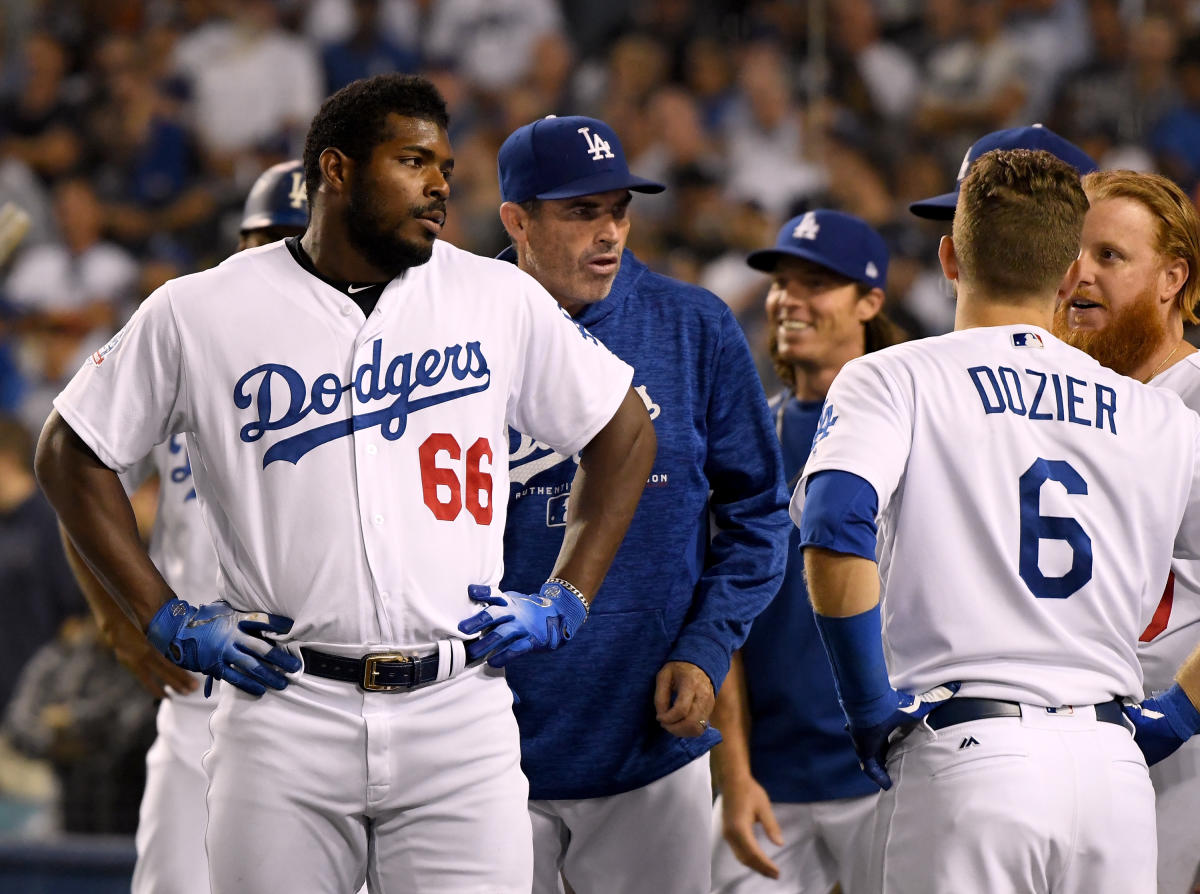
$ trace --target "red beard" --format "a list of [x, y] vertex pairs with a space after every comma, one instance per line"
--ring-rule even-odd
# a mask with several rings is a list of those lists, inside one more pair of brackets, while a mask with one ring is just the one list
[[1085, 352], [1105, 366], [1123, 375], [1129, 375], [1144, 366], [1168, 338], [1167, 327], [1158, 311], [1151, 287], [1146, 289], [1137, 299], [1119, 311], [1111, 312], [1109, 324], [1100, 330], [1072, 330], [1067, 323], [1070, 299], [1060, 302], [1056, 308], [1052, 328], [1053, 334], [1061, 340]]

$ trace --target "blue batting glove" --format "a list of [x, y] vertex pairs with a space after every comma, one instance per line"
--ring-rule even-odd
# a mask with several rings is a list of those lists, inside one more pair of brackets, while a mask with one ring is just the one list
[[890, 694], [873, 706], [869, 714], [847, 715], [849, 731], [862, 768], [866, 775], [885, 791], [891, 788], [892, 781], [885, 767], [889, 738], [893, 731], [919, 721], [954, 695], [960, 687], [960, 683], [954, 682], [938, 686], [918, 695], [891, 689]]
[[1167, 690], [1137, 704], [1124, 706], [1123, 710], [1135, 727], [1134, 737], [1145, 758], [1147, 765], [1151, 766], [1169, 756], [1193, 735], [1200, 731], [1200, 713], [1177, 682]]
[[196, 607], [180, 599], [172, 599], [161, 607], [149, 624], [146, 636], [156, 648], [181, 667], [209, 675], [206, 696], [210, 690], [212, 678], [221, 679], [255, 696], [261, 696], [268, 686], [279, 691], [288, 686], [288, 680], [280, 671], [287, 673], [298, 671], [302, 665], [301, 660], [264, 638], [265, 633], [285, 634], [291, 630], [293, 621], [285, 617], [261, 612], [238, 612], [222, 601]]
[[534, 596], [510, 591], [493, 594], [492, 588], [484, 585], [468, 585], [468, 595], [474, 601], [486, 604], [488, 608], [460, 622], [457, 629], [468, 635], [483, 633], [481, 637], [466, 644], [468, 662], [487, 656], [488, 665], [500, 667], [522, 654], [533, 651], [548, 651], [556, 649], [565, 641], [571, 638], [587, 618], [587, 610], [581, 599], [556, 583], [546, 582]]

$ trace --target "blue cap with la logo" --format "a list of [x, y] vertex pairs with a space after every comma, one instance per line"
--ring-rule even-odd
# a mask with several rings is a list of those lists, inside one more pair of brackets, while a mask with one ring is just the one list
[[752, 252], [746, 260], [750, 267], [766, 272], [773, 272], [781, 257], [794, 257], [810, 261], [857, 282], [880, 288], [885, 287], [889, 257], [889, 251], [882, 237], [865, 221], [847, 213], [826, 209], [816, 209], [786, 221], [779, 231], [774, 248]]
[[564, 199], [622, 189], [648, 193], [662, 192], [666, 186], [630, 174], [621, 144], [615, 132], [603, 121], [585, 116], [550, 116], [518, 128], [503, 142], [498, 155], [499, 180], [502, 200], [512, 202], [523, 202], [533, 199]]

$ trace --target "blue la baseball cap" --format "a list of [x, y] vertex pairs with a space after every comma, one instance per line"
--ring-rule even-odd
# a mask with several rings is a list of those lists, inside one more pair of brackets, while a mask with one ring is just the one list
[[807, 212], [786, 222], [779, 231], [774, 248], [755, 251], [747, 257], [748, 266], [768, 273], [774, 270], [781, 257], [796, 257], [810, 261], [855, 281], [881, 288], [885, 285], [890, 253], [882, 237], [865, 221], [855, 216], [834, 210], [820, 209]]
[[534, 199], [564, 199], [621, 189], [657, 194], [666, 188], [663, 184], [637, 177], [630, 173], [621, 144], [615, 132], [604, 121], [584, 116], [549, 116], [518, 128], [503, 143], [497, 155], [501, 196], [504, 201], [522, 202]]
[[1093, 159], [1072, 143], [1040, 124], [1030, 126], [1006, 129], [987, 134], [978, 140], [969, 148], [960, 167], [954, 191], [930, 198], [910, 203], [909, 210], [918, 217], [937, 220], [953, 220], [960, 187], [962, 182], [974, 161], [989, 151], [1018, 149], [1045, 150], [1073, 167], [1082, 175], [1098, 170], [1098, 166]]

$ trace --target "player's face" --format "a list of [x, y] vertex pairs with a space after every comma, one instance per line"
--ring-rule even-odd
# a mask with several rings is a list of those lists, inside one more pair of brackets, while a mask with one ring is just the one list
[[603, 300], [608, 295], [617, 274], [630, 227], [629, 207], [632, 196], [628, 190], [622, 189], [575, 198], [543, 201], [526, 222], [527, 243], [523, 258], [526, 270], [550, 292], [570, 314], [577, 314], [585, 305]]
[[435, 122], [392, 114], [388, 116], [388, 137], [375, 147], [367, 163], [355, 168], [349, 182], [346, 225], [349, 239], [367, 261], [380, 270], [395, 276], [407, 268], [427, 262], [446, 218], [449, 181], [454, 163], [447, 133]]
[[1157, 229], [1153, 214], [1140, 202], [1126, 198], [1111, 198], [1094, 202], [1086, 215], [1081, 242], [1081, 280], [1074, 293], [1059, 303], [1055, 317], [1055, 334], [1118, 372], [1129, 374], [1143, 365], [1167, 337], [1167, 314], [1172, 304], [1157, 300], [1164, 286], [1162, 259], [1156, 249]]
[[773, 274], [766, 301], [766, 310], [773, 352], [785, 363], [818, 367], [839, 364], [864, 352], [864, 332], [862, 323], [874, 315], [874, 309], [866, 299], [860, 297], [857, 284], [826, 268], [803, 259], [785, 257], [779, 261]]

